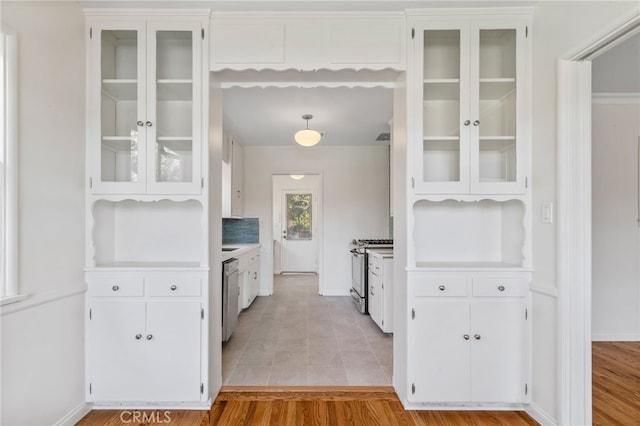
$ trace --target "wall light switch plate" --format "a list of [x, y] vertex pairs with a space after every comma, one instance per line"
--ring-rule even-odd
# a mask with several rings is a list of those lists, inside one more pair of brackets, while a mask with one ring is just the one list
[[553, 222], [553, 203], [549, 202], [547, 203], [543, 203], [541, 207], [541, 222], [547, 224], [552, 224]]

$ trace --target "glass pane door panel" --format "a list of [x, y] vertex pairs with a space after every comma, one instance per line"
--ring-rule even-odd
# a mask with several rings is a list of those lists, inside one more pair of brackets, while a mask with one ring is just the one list
[[155, 88], [156, 100], [155, 104], [156, 128], [156, 135], [155, 178], [157, 182], [191, 182], [193, 178], [193, 129], [194, 125], [193, 114], [193, 31], [156, 31], [155, 35], [156, 49], [156, 77]]
[[478, 145], [479, 175], [479, 182], [515, 182], [517, 175], [516, 164], [517, 152], [516, 103], [517, 99], [516, 62], [516, 29], [497, 30], [480, 30], [479, 39], [479, 97], [479, 141]]
[[191, 140], [175, 140], [168, 138], [159, 139], [156, 144], [156, 163], [158, 166], [156, 169], [156, 182], [191, 182], [193, 178], [193, 149]]
[[100, 104], [101, 132], [101, 179], [105, 182], [137, 182], [139, 178], [138, 159], [138, 128], [137, 124], [138, 106], [138, 32], [134, 30], [102, 30], [101, 35], [101, 100]]
[[312, 194], [308, 193], [306, 194], [286, 194], [286, 223], [287, 231], [286, 235], [287, 240], [308, 240], [312, 239]]
[[511, 138], [503, 139], [481, 139], [479, 143], [479, 178], [480, 182], [515, 182], [517, 176], [516, 171], [516, 146], [515, 139]]
[[424, 65], [423, 74], [425, 80], [438, 79], [460, 79], [460, 30], [426, 30], [424, 33]]
[[423, 141], [423, 182], [456, 182], [460, 181], [460, 143], [458, 138], [450, 139], [428, 139]]

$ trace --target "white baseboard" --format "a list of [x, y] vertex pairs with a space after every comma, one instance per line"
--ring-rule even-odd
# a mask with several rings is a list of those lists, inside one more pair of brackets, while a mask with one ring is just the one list
[[74, 426], [78, 422], [92, 410], [92, 405], [85, 402], [82, 402], [54, 424], [54, 426]]
[[640, 341], [640, 334], [636, 333], [592, 333], [592, 341]]
[[532, 403], [526, 410], [527, 414], [543, 426], [554, 426], [558, 424], [556, 420], [550, 415], [535, 404]]

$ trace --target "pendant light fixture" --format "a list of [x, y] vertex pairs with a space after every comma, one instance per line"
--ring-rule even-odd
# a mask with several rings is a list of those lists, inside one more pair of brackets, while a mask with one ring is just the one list
[[308, 128], [308, 121], [314, 117], [310, 114], [306, 114], [301, 117], [307, 121], [306, 129], [300, 130], [294, 134], [294, 138], [297, 143], [302, 146], [309, 147], [314, 145], [318, 143], [322, 136], [318, 131], [314, 130]]

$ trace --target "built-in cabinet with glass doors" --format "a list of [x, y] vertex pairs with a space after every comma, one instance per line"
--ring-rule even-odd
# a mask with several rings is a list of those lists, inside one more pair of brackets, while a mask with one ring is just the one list
[[168, 407], [183, 406], [206, 408], [210, 406], [208, 371], [209, 311], [207, 145], [202, 143], [204, 131], [203, 98], [207, 85], [205, 32], [209, 14], [196, 12], [151, 10], [147, 13], [112, 10], [87, 9], [87, 165], [85, 278], [88, 286], [86, 297], [86, 400], [99, 407]]
[[490, 11], [469, 10], [418, 12], [410, 14], [412, 41], [408, 74], [411, 87], [409, 158], [411, 183], [410, 208], [407, 215], [409, 235], [407, 273], [408, 314], [407, 405], [411, 407], [505, 407], [524, 406], [530, 399], [531, 261], [530, 126], [530, 19], [528, 10], [501, 10], [495, 14]]

